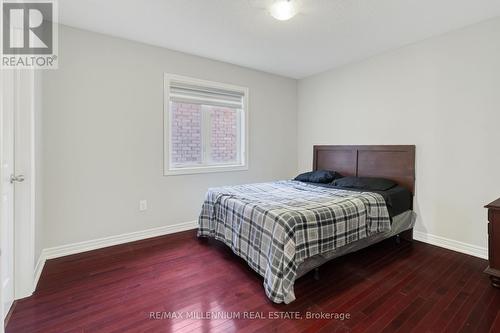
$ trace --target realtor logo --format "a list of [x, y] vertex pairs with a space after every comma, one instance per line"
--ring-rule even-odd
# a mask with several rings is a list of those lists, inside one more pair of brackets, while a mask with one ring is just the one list
[[52, 69], [57, 68], [57, 28], [56, 17], [57, 13], [55, 0], [35, 0], [19, 1], [3, 0], [2, 5], [2, 59], [1, 64], [2, 68], [31, 68]]

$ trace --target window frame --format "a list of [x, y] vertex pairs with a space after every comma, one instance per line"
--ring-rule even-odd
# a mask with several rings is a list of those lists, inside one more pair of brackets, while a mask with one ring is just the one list
[[[183, 175], [221, 172], [240, 171], [248, 170], [249, 158], [248, 159], [249, 145], [249, 88], [223, 83], [205, 80], [174, 74], [164, 73], [164, 108], [163, 112], [164, 120], [164, 157], [163, 162], [164, 176]], [[239, 128], [242, 133], [238, 138], [239, 147], [238, 154], [241, 158], [241, 163], [235, 164], [224, 164], [216, 165], [210, 164], [197, 166], [181, 167], [176, 167], [171, 164], [171, 158], [170, 153], [172, 149], [172, 144], [170, 138], [170, 125], [171, 121], [170, 102], [170, 83], [172, 80], [179, 82], [235, 91], [243, 92], [243, 107], [242, 111], [243, 115], [239, 119], [242, 123]], [[204, 144], [202, 143], [202, 154], [204, 155]], [[208, 117], [202, 115], [202, 122]], [[206, 143], [206, 138], [202, 138], [202, 142]]]

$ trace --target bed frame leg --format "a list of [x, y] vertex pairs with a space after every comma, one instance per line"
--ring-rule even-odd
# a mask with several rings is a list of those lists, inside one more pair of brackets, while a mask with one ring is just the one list
[[401, 233], [401, 238], [407, 241], [412, 242], [413, 240], [413, 228], [410, 229], [405, 231]]
[[321, 280], [320, 279], [319, 268], [315, 268], [314, 271], [314, 279], [317, 281]]
[[413, 228], [411, 228], [397, 235], [396, 241], [399, 245], [401, 239], [406, 240], [404, 241], [412, 242], [413, 240]]

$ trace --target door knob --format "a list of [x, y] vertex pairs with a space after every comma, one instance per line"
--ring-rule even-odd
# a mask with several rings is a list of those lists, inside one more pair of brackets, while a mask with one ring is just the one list
[[16, 175], [11, 175], [10, 180], [11, 183], [18, 182], [23, 182], [25, 180], [25, 176], [24, 175], [20, 175], [14, 176]]

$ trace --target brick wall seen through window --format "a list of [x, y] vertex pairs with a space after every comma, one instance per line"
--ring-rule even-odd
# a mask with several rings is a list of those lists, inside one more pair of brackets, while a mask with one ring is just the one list
[[210, 157], [213, 162], [218, 163], [227, 163], [236, 162], [237, 158], [237, 111], [229, 108], [213, 107], [209, 107], [211, 127], [210, 139], [211, 155]]
[[203, 138], [202, 127], [203, 118], [202, 113], [205, 112], [209, 118], [210, 128], [209, 133], [210, 162], [221, 164], [237, 162], [238, 154], [238, 117], [237, 110], [222, 107], [210, 106], [204, 106], [197, 104], [171, 102], [171, 107], [172, 121], [171, 128], [171, 153], [172, 163], [176, 165], [194, 165], [202, 163], [202, 142]]
[[171, 129], [171, 144], [172, 150], [171, 155], [172, 163], [177, 165], [196, 164], [200, 164], [202, 161], [202, 131], [201, 124], [202, 120], [201, 105], [194, 104], [171, 102], [171, 120], [172, 124]]

